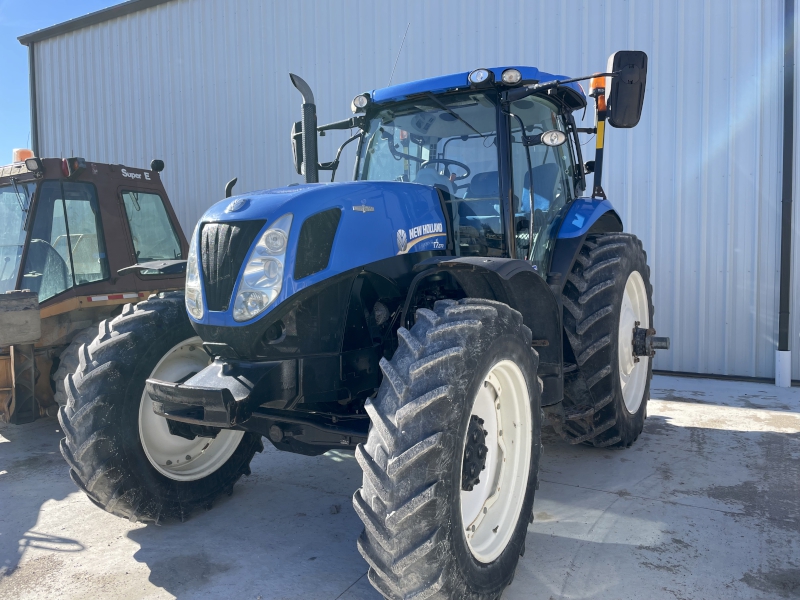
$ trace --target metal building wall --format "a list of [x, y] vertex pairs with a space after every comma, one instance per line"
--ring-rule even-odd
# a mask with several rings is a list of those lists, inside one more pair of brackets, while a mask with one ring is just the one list
[[[166, 160], [164, 179], [185, 230], [189, 231], [205, 209], [221, 197], [225, 181], [237, 175], [237, 192], [267, 188], [299, 180], [292, 170], [288, 130], [299, 117], [300, 95], [289, 85], [288, 71], [304, 76], [315, 91], [320, 123], [349, 117], [349, 102], [357, 92], [387, 85], [407, 24], [410, 28], [393, 77], [395, 83], [484, 66], [530, 64], [552, 72], [577, 75], [604, 69], [606, 57], [617, 49], [642, 49], [651, 57], [644, 116], [637, 129], [608, 131], [605, 188], [629, 230], [642, 237], [652, 269], [658, 332], [672, 337], [672, 350], [658, 354], [655, 366], [660, 369], [767, 377], [773, 376], [777, 333], [782, 115], [782, 38], [783, 0], [688, 0], [569, 0], [565, 2], [446, 0], [393, 3], [364, 0], [225, 0], [177, 0], [38, 43], [35, 51], [41, 153], [46, 156], [79, 154], [93, 160], [144, 166], [155, 156]], [[800, 314], [792, 314], [793, 377], [800, 380]], [[326, 160], [345, 137], [341, 131], [321, 139], [321, 160]], [[800, 243], [794, 238], [794, 298], [800, 298]], [[337, 179], [350, 178], [350, 166], [343, 166]], [[800, 210], [795, 208], [795, 231], [800, 231]]]

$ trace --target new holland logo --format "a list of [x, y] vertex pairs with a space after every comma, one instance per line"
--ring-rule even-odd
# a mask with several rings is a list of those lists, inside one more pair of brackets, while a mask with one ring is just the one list
[[249, 201], [247, 198], [237, 198], [229, 204], [226, 208], [224, 212], [229, 213], [236, 212], [243, 209], [247, 205]]
[[398, 249], [400, 253], [405, 252], [407, 245], [407, 238], [406, 233], [404, 229], [399, 229], [396, 236]]
[[412, 248], [416, 246], [415, 252], [421, 249], [444, 249], [444, 245], [440, 239], [445, 236], [442, 223], [430, 223], [410, 228], [409, 230], [402, 229], [397, 231], [396, 237], [398, 250], [398, 254], [410, 252]]

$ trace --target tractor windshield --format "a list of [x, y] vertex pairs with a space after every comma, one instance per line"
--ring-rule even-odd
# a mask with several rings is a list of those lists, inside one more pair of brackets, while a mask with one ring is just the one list
[[24, 227], [31, 199], [35, 189], [35, 184], [30, 182], [13, 185], [5, 185], [0, 187], [0, 240], [0, 294], [15, 289], [17, 277], [19, 271], [26, 233]]
[[505, 247], [501, 204], [499, 194], [496, 97], [493, 92], [468, 92], [442, 96], [430, 94], [410, 101], [391, 104], [371, 116], [368, 130], [361, 146], [358, 180], [400, 181], [430, 185], [442, 189], [453, 221], [459, 255], [501, 256]]

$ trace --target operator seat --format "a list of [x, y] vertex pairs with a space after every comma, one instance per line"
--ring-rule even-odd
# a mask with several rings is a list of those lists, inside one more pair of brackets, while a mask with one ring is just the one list
[[[553, 163], [548, 163], [537, 166], [532, 169], [534, 181], [534, 194], [542, 197], [547, 202], [547, 206], [540, 205], [540, 202], [534, 202], [534, 209], [542, 210], [546, 212], [555, 200], [555, 193], [560, 171], [559, 166]], [[530, 173], [526, 173], [524, 178], [523, 189], [523, 196], [521, 206], [521, 212], [527, 213], [531, 211], [530, 200]]]
[[474, 224], [474, 218], [481, 218], [481, 220], [494, 217], [499, 218], [500, 214], [497, 208], [499, 204], [499, 177], [498, 170], [474, 174], [464, 197], [465, 202], [459, 203], [459, 214], [460, 220], [464, 225]]
[[532, 169], [534, 184], [534, 204], [532, 208], [530, 200], [531, 196], [530, 173], [526, 173], [523, 184], [523, 195], [521, 203], [521, 212], [528, 214], [533, 213], [533, 234], [539, 233], [547, 223], [547, 215], [554, 203], [557, 184], [559, 183], [560, 170], [559, 166], [553, 163], [545, 163]]
[[464, 196], [458, 203], [458, 209], [461, 251], [462, 255], [485, 256], [489, 255], [492, 245], [487, 239], [487, 234], [502, 234], [502, 227], [499, 209], [499, 183], [498, 170], [489, 172], [477, 173], [473, 176]]

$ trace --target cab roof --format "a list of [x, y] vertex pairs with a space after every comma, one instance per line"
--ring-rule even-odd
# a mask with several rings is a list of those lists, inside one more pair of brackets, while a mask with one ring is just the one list
[[[113, 180], [139, 186], [161, 185], [160, 173], [152, 170], [118, 164], [101, 163], [85, 160], [86, 167], [69, 178], [73, 180], [89, 181], [94, 180]], [[62, 165], [64, 159], [58, 158], [41, 158], [43, 170], [38, 172], [29, 171], [25, 162], [18, 162], [0, 166], [0, 185], [10, 184], [12, 179], [20, 183], [43, 179], [68, 179], [67, 173], [63, 169], [67, 167]]]
[[[374, 90], [370, 94], [373, 103], [382, 103], [398, 101], [424, 93], [431, 93], [435, 94], [474, 88], [468, 78], [471, 71], [418, 80]], [[519, 85], [534, 83], [540, 83], [569, 78], [565, 76], [541, 72], [538, 68], [522, 66], [505, 66], [487, 69], [493, 73], [495, 82], [500, 82], [503, 71], [514, 68], [520, 71], [522, 79]], [[569, 83], [558, 87], [558, 95], [572, 111], [584, 108], [587, 103], [584, 91], [577, 83]], [[503, 88], [510, 87], [499, 83]], [[487, 89], [484, 87], [476, 89]]]

